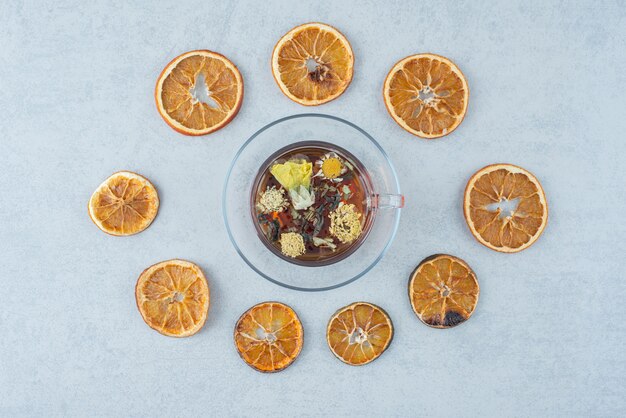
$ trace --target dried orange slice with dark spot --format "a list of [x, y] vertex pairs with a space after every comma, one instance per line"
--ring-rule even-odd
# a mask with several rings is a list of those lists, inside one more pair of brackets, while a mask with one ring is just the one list
[[393, 325], [391, 319], [383, 309], [373, 304], [364, 302], [357, 302], [339, 309], [331, 318], [327, 327], [327, 342], [334, 355], [346, 364], [357, 366], [366, 364], [375, 360], [387, 349], [393, 338]]
[[509, 253], [517, 252], [529, 247], [537, 240], [542, 233], [547, 223], [548, 215], [548, 207], [545, 194], [541, 185], [535, 176], [523, 168], [508, 164], [495, 164], [483, 168], [474, 174], [470, 179], [466, 187], [464, 197], [464, 215], [471, 232], [480, 243], [494, 250]]
[[221, 54], [206, 50], [198, 50], [185, 53], [177, 57], [168, 64], [158, 78], [155, 90], [155, 97], [158, 111], [168, 125], [180, 133], [193, 136], [209, 134], [226, 126], [237, 115], [243, 100], [243, 80], [239, 71], [233, 63]]
[[299, 355], [303, 345], [303, 328], [297, 315], [291, 307], [278, 302], [264, 302], [254, 306], [241, 315], [235, 327], [234, 334], [235, 345], [239, 354], [246, 364], [261, 372], [278, 372], [292, 364]]
[[209, 288], [205, 277], [201, 269], [193, 263], [187, 261], [175, 259], [158, 263], [148, 268], [139, 276], [136, 286], [135, 293], [137, 306], [143, 318], [147, 325], [164, 335], [175, 337], [187, 337], [195, 334], [202, 328], [206, 321], [210, 299]]
[[272, 59], [272, 69], [273, 75], [282, 92], [292, 100], [300, 104], [309, 106], [318, 105], [328, 102], [340, 96], [350, 84], [353, 74], [354, 58], [351, 46], [345, 36], [336, 29], [328, 25], [320, 23], [307, 23], [299, 26], [291, 30], [280, 39], [273, 50]]
[[383, 89], [384, 101], [389, 113], [398, 124], [412, 134], [429, 139], [445, 136], [455, 130], [462, 121], [466, 113], [469, 99], [469, 88], [465, 77], [461, 71], [450, 59], [434, 54], [417, 54], [405, 58], [396, 63], [387, 75]]
[[475, 274], [469, 266], [462, 259], [449, 255], [442, 254], [428, 257], [419, 264], [411, 276], [408, 287], [409, 297], [413, 310], [421, 321], [426, 325], [437, 328], [448, 328], [453, 327], [469, 319], [475, 309], [479, 295], [479, 285]]
[[91, 219], [101, 230], [109, 234], [119, 236], [133, 235], [142, 231], [148, 227], [156, 217], [159, 206], [159, 200], [156, 189], [148, 179], [135, 173], [124, 171], [113, 174], [102, 183], [93, 193], [88, 204], [88, 211]]

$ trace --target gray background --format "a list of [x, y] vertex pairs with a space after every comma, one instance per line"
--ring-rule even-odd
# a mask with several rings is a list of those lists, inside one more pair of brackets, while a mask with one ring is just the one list
[[[625, 208], [626, 8], [623, 2], [486, 2], [404, 1], [384, 2], [201, 2], [2, 2], [0, 9], [0, 268], [3, 287], [0, 308], [0, 415], [268, 415], [405, 415], [444, 416], [625, 415]], [[221, 186], [228, 166], [238, 147], [259, 127], [277, 118], [305, 111], [330, 113], [357, 123], [378, 139], [395, 163], [407, 201], [397, 238], [383, 261], [360, 281], [331, 292], [312, 294], [281, 289], [257, 276], [239, 258], [227, 238], [220, 211]], [[476, 243], [465, 224], [460, 205], [466, 180], [483, 165], [508, 161], [533, 171], [545, 187], [551, 214], [545, 233], [532, 248], [515, 255], [498, 254]], [[154, 106], [153, 88], [160, 70], [176, 55], [198, 47], [220, 51], [238, 65], [245, 80], [246, 96], [240, 113], [228, 127], [207, 137], [191, 138], [176, 133], [161, 120]], [[404, 132], [388, 115], [381, 97], [382, 82], [391, 66], [402, 57], [419, 52], [435, 52], [452, 58], [466, 74], [472, 91], [467, 116], [457, 131], [444, 139], [428, 142]], [[275, 41], [294, 25], [319, 20], [336, 26], [350, 39], [356, 58], [354, 81], [341, 98], [313, 110], [302, 107], [285, 98], [273, 81], [268, 61]], [[212, 298], [209, 319], [200, 334], [183, 340], [164, 337], [145, 326], [136, 308], [133, 291], [138, 273], [153, 263], [176, 256], [197, 262], [209, 276]], [[461, 256], [475, 269], [481, 285], [481, 298], [472, 320], [452, 330], [435, 330], [422, 325], [411, 310], [406, 293], [407, 276], [421, 259], [439, 251]], [[250, 305], [269, 299], [287, 302], [300, 314], [306, 333], [305, 347], [294, 366], [276, 375], [257, 374], [240, 360], [231, 341], [234, 322]], [[121, 169], [135, 170], [153, 180], [161, 198], [160, 212], [152, 227], [135, 237], [117, 238], [102, 233], [90, 222], [85, 205], [96, 186], [110, 174]], [[378, 361], [361, 368], [348, 367], [331, 356], [324, 338], [327, 319], [338, 308], [359, 299], [382, 305], [391, 315], [397, 332], [390, 348]]]

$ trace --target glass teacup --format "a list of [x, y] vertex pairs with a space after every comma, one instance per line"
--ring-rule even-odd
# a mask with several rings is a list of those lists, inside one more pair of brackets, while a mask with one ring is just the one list
[[[398, 208], [403, 204], [401, 195], [377, 194], [374, 189], [372, 180], [367, 170], [359, 160], [348, 151], [336, 145], [322, 141], [303, 141], [288, 145], [275, 152], [261, 165], [251, 189], [250, 204], [251, 215], [260, 239], [273, 253], [287, 261], [298, 265], [316, 267], [332, 264], [341, 261], [358, 249], [367, 237], [379, 208]], [[270, 172], [274, 165], [294, 159], [311, 165], [315, 173], [310, 180], [313, 199], [308, 202], [311, 206], [305, 210], [294, 208], [288, 195], [283, 197], [284, 206], [273, 212], [259, 207], [259, 200], [270, 187], [285, 192], [284, 188]], [[351, 241], [343, 242], [329, 232], [330, 214], [344, 204], [351, 206], [358, 213], [360, 233]], [[292, 232], [303, 238], [303, 254], [296, 256], [285, 255], [281, 250], [280, 232]], [[324, 159], [333, 159], [341, 164], [342, 170], [336, 173], [334, 178], [325, 177], [322, 168]]]

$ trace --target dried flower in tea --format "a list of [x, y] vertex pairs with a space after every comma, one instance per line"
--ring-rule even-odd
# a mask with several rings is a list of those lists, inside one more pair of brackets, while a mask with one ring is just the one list
[[314, 204], [315, 198], [313, 191], [311, 189], [312, 163], [303, 159], [301, 160], [290, 160], [282, 164], [278, 163], [273, 165], [270, 170], [271, 173], [274, 177], [288, 192], [294, 208], [297, 210], [303, 210], [308, 208]]
[[277, 163], [271, 167], [270, 172], [283, 187], [288, 190], [296, 189], [303, 185], [307, 190], [310, 186], [312, 173], [312, 163], [305, 160], [291, 160], [281, 164]]
[[315, 177], [320, 177], [323, 179], [330, 180], [335, 183], [340, 182], [344, 180], [340, 176], [348, 171], [344, 161], [334, 152], [330, 152], [325, 154], [320, 160], [316, 161], [316, 166], [320, 168], [315, 175]]
[[304, 254], [306, 250], [303, 237], [299, 234], [294, 232], [290, 232], [288, 233], [282, 233], [280, 237], [281, 252], [286, 256], [294, 258]]
[[289, 195], [291, 199], [293, 206], [296, 210], [303, 210], [307, 209], [314, 204], [315, 200], [314, 192], [305, 187], [301, 185], [298, 189], [293, 189], [289, 190]]
[[288, 202], [285, 196], [285, 189], [277, 189], [275, 185], [271, 187], [267, 187], [266, 191], [262, 193], [257, 204], [257, 208], [263, 213], [267, 214], [273, 212], [281, 212], [288, 206]]
[[349, 243], [358, 238], [362, 231], [362, 228], [360, 220], [361, 214], [355, 211], [355, 204], [340, 204], [338, 208], [329, 214], [329, 216], [331, 223], [329, 230], [329, 232], [343, 243]]

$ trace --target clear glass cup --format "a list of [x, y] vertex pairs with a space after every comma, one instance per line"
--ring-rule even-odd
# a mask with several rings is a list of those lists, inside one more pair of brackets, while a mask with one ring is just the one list
[[[396, 234], [404, 201], [393, 166], [384, 150], [369, 134], [356, 125], [340, 118], [323, 114], [299, 114], [277, 120], [265, 126], [255, 133], [244, 143], [235, 156], [225, 179], [222, 200], [222, 211], [228, 235], [238, 253], [251, 268], [267, 280], [287, 288], [304, 291], [320, 291], [333, 289], [353, 282], [373, 268], [384, 255]], [[259, 239], [250, 208], [250, 196], [259, 168], [277, 150], [301, 141], [323, 141], [345, 149], [361, 162], [368, 174], [372, 185], [372, 194], [367, 202], [375, 214], [367, 236], [356, 250], [341, 260], [329, 265], [298, 265], [277, 256]]]

